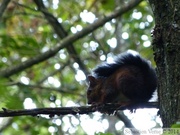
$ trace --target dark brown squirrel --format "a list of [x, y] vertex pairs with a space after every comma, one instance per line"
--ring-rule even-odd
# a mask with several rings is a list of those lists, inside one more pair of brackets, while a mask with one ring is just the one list
[[147, 60], [138, 55], [134, 55], [130, 53], [123, 53], [119, 55], [118, 55], [114, 62], [110, 64], [106, 63], [103, 64], [98, 66], [93, 71], [92, 75], [88, 75], [89, 82], [89, 86], [87, 90], [87, 96], [88, 104], [94, 104], [115, 103], [136, 102], [145, 102], [149, 100], [152, 96], [157, 87], [157, 77], [155, 71], [150, 65]]

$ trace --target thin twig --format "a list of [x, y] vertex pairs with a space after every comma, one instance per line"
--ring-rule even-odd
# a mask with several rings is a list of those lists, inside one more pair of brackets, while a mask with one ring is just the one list
[[15, 1], [13, 1], [13, 3], [19, 6], [23, 7], [32, 11], [33, 11], [37, 12], [38, 10], [34, 8], [32, 8], [28, 6]]

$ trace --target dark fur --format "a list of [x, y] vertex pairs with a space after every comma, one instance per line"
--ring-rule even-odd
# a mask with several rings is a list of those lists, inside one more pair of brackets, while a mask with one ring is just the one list
[[[138, 55], [134, 55], [129, 53], [124, 53], [120, 55], [115, 59], [115, 62], [110, 64], [106, 63], [103, 64], [98, 66], [98, 67], [93, 70], [93, 76], [98, 79], [99, 78], [107, 78], [107, 79], [104, 80], [109, 80], [108, 78], [111, 76], [117, 71], [122, 68], [126, 68], [130, 71], [129, 74], [131, 73], [132, 75], [132, 77], [125, 77], [120, 80], [118, 86], [121, 90], [124, 95], [131, 100], [138, 101], [147, 101], [151, 98], [153, 93], [156, 89], [157, 85], [157, 79], [155, 71], [150, 65], [147, 61]], [[106, 87], [106, 83], [101, 85], [105, 85]]]

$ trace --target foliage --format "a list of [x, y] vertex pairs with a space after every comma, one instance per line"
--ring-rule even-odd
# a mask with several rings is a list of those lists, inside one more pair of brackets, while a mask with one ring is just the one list
[[94, 134], [96, 135], [113, 135], [110, 133], [106, 133], [99, 132], [99, 133]]
[[[49, 58], [33, 65], [19, 72], [14, 72], [11, 76], [0, 78], [0, 107], [11, 109], [19, 109], [37, 107], [56, 107], [78, 105], [86, 105], [86, 90], [87, 86], [86, 77], [90, 70], [103, 61], [108, 60], [118, 54], [129, 49], [135, 50], [148, 59], [153, 62], [152, 52], [150, 42], [151, 36], [150, 32], [153, 26], [153, 17], [147, 2], [143, 1], [138, 6], [119, 17], [108, 22], [104, 26], [99, 28], [78, 41], [72, 43], [73, 48], [63, 48], [55, 54]], [[67, 0], [55, 1], [45, 0], [43, 1], [47, 12], [55, 17], [61, 25], [65, 31], [64, 37], [60, 37], [41, 10], [39, 9], [34, 1], [20, 0], [22, 1], [11, 1], [7, 7], [0, 22], [0, 71], [2, 72], [15, 67], [27, 60], [30, 60], [39, 55], [58, 46], [66, 36], [76, 33], [95, 21], [96, 19], [101, 18], [113, 12], [115, 8], [121, 7], [128, 2], [127, 0], [123, 1], [118, 0], [114, 1], [102, 0], [98, 1], [94, 0]], [[82, 122], [82, 118], [79, 116], [61, 116], [53, 118], [50, 118], [46, 116], [40, 116], [38, 117], [16, 117], [11, 119], [7, 118], [2, 119], [2, 121], [8, 124], [1, 127], [0, 131], [3, 131], [4, 135], [9, 134], [47, 134], [51, 133], [60, 134], [84, 134], [88, 130], [83, 129]], [[89, 119], [95, 116], [83, 116]], [[88, 72], [84, 72], [85, 68]], [[61, 29], [57, 27], [56, 29]]]

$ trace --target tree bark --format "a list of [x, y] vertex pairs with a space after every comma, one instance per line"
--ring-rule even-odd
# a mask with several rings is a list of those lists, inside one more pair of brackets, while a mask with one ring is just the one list
[[155, 27], [153, 33], [153, 39], [152, 43], [155, 56], [155, 61], [157, 65], [158, 85], [158, 92], [160, 108], [160, 114], [162, 119], [163, 125], [163, 127], [171, 127], [171, 125], [176, 123], [176, 122], [180, 121], [180, 9], [180, 4], [179, 0], [149, 0], [154, 15], [155, 23]]

